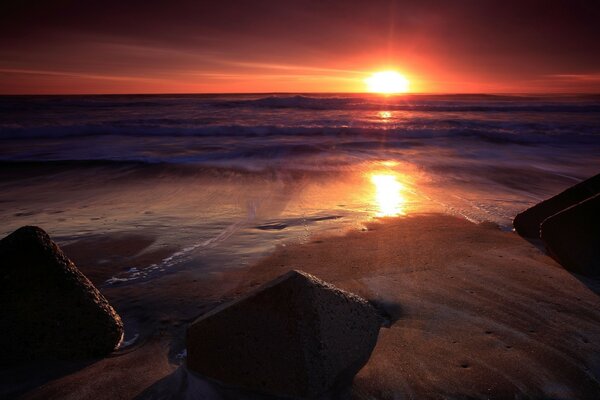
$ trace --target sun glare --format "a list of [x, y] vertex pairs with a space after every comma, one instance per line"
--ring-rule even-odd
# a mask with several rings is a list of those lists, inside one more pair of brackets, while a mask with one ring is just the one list
[[396, 216], [404, 214], [402, 208], [404, 201], [404, 199], [401, 193], [403, 186], [393, 174], [375, 174], [371, 176], [371, 181], [375, 187], [375, 199], [379, 210], [378, 211], [377, 216], [381, 217], [390, 216]]
[[394, 71], [383, 71], [374, 73], [368, 78], [365, 80], [369, 92], [386, 94], [405, 93], [409, 91], [409, 81], [402, 75]]

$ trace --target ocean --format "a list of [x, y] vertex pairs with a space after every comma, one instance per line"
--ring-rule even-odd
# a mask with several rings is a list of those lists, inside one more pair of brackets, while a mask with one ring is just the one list
[[105, 284], [130, 284], [184, 268], [194, 268], [207, 273], [249, 264], [279, 246], [311, 240], [321, 234], [342, 234], [349, 229], [365, 229], [364, 223], [387, 217], [408, 218], [412, 215], [435, 212], [451, 214], [477, 223], [489, 221], [508, 231], [514, 214], [600, 171], [600, 95], [415, 95], [385, 96], [366, 94], [242, 94], [228, 95], [0, 96], [0, 216], [5, 222], [0, 233], [4, 236], [22, 225], [37, 224], [49, 232], [60, 244], [68, 245], [82, 239], [108, 234], [143, 234], [153, 238], [151, 249], [164, 248], [175, 249], [161, 260], [148, 265], [132, 267], [125, 264]]

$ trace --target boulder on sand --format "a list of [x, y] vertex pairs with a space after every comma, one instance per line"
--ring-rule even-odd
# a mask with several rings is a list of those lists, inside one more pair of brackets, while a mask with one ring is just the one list
[[104, 297], [64, 254], [42, 229], [30, 225], [17, 230], [0, 241], [0, 331], [2, 335], [0, 364], [10, 364], [43, 359], [82, 359], [102, 356], [114, 350], [122, 338], [123, 326], [120, 318]]
[[381, 320], [375, 308], [362, 298], [338, 289], [302, 271], [292, 271], [262, 286], [233, 302], [216, 308], [192, 323], [187, 332], [187, 365], [190, 370], [232, 386], [274, 395], [296, 398], [313, 398], [350, 384], [354, 376], [368, 360], [377, 340]]
[[518, 234], [519, 233], [522, 237], [540, 239], [540, 226], [545, 219], [565, 209], [583, 201], [595, 195], [600, 193], [600, 173], [569, 188], [562, 192], [520, 213], [514, 218], [513, 225]]
[[541, 237], [550, 255], [568, 270], [585, 275], [595, 276], [600, 275], [600, 193], [580, 203], [566, 209], [544, 220], [541, 226]]

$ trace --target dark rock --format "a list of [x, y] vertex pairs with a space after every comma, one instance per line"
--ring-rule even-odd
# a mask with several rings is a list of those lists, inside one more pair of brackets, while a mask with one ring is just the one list
[[104, 297], [64, 254], [42, 229], [30, 225], [19, 229], [0, 241], [0, 331], [2, 335], [0, 364], [8, 364], [45, 359], [81, 359], [102, 356], [113, 351], [123, 336], [123, 326], [120, 318]]
[[583, 201], [599, 193], [600, 193], [600, 173], [565, 190], [559, 194], [548, 199], [520, 213], [514, 218], [513, 225], [518, 234], [524, 237], [538, 239], [540, 236], [540, 224], [547, 218], [567, 208]]
[[541, 226], [541, 237], [550, 255], [568, 270], [581, 274], [595, 276], [600, 275], [600, 194], [564, 210], [546, 219]]
[[304, 272], [291, 271], [229, 304], [224, 305], [197, 319], [189, 328], [187, 334], [187, 365], [189, 369], [232, 386], [280, 396], [299, 398], [313, 398], [350, 384], [354, 376], [367, 361], [376, 343], [381, 320], [376, 311], [366, 300], [338, 289]]

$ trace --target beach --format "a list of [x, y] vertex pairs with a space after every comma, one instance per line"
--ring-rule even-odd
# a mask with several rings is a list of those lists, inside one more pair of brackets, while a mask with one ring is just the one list
[[600, 286], [596, 280], [568, 272], [545, 253], [542, 244], [525, 240], [512, 231], [512, 219], [519, 212], [598, 172], [600, 149], [597, 97], [585, 96], [564, 98], [516, 96], [414, 96], [382, 99], [369, 96], [77, 96], [1, 98], [0, 138], [0, 213], [2, 238], [23, 225], [40, 225], [102, 293], [123, 319], [125, 335], [122, 347], [104, 359], [16, 366], [1, 372], [0, 397], [43, 399], [121, 398], [260, 399], [268, 397], [221, 387], [186, 370], [185, 332], [190, 323], [199, 316], [287, 272], [299, 269], [371, 301], [385, 318], [375, 350], [344, 396], [354, 399], [441, 398], [527, 398], [594, 399], [600, 397]]
[[[427, 214], [369, 223], [365, 230], [334, 237], [315, 237], [308, 243], [278, 248], [273, 254], [253, 266], [200, 278], [191, 272], [170, 276], [135, 287], [105, 288], [102, 292], [123, 316], [126, 325], [135, 317], [142, 337], [130, 348], [71, 372], [27, 393], [27, 398], [178, 398], [245, 398], [219, 389], [184, 370], [181, 357], [185, 327], [196, 316], [292, 269], [301, 269], [369, 300], [383, 311], [388, 319], [387, 326], [381, 329], [376, 347], [368, 363], [355, 378], [351, 394], [355, 399], [432, 398], [596, 398], [600, 390], [597, 380], [600, 328], [598, 286], [594, 281], [570, 274], [536, 247], [511, 232], [502, 232], [493, 224], [476, 224], [448, 215]], [[93, 277], [93, 268], [86, 269], [82, 263], [81, 270]]]

